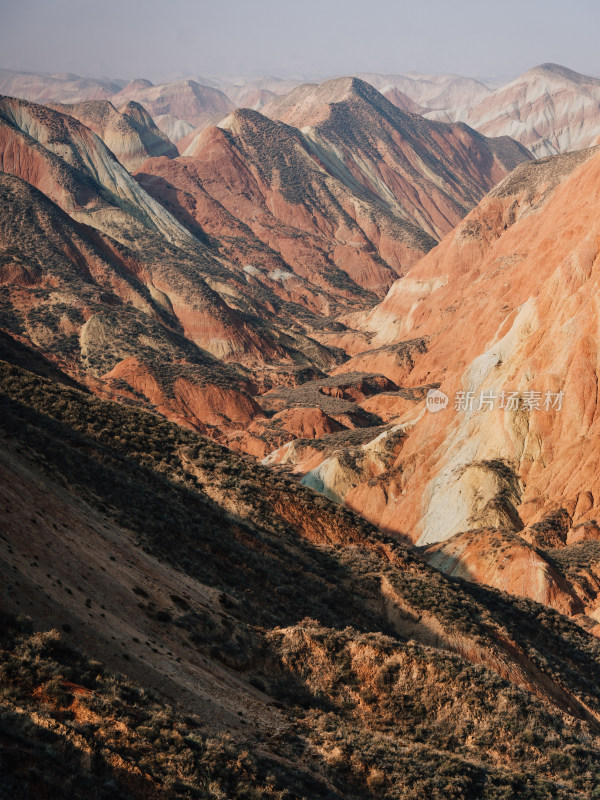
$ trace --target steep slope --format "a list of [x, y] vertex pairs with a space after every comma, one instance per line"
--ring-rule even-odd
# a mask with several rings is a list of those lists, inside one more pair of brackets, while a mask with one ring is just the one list
[[155, 408], [168, 417], [218, 437], [263, 413], [247, 393], [256, 386], [245, 371], [223, 365], [201, 346], [219, 341], [221, 356], [225, 347], [230, 347], [239, 362], [255, 353], [263, 360], [276, 357], [277, 345], [248, 326], [196, 274], [190, 279], [179, 262], [175, 277], [172, 262], [177, 263], [177, 251], [169, 252], [166, 243], [161, 252], [160, 266], [140, 262], [133, 253], [71, 219], [34, 188], [12, 176], [0, 175], [1, 212], [0, 217], [0, 325], [13, 336], [21, 337], [96, 392], [110, 396], [125, 396], [131, 401]]
[[449, 231], [485, 193], [519, 163], [529, 158], [527, 151], [509, 138], [487, 139], [464, 125], [433, 123], [418, 116], [406, 114], [387, 100], [369, 84], [355, 78], [341, 78], [318, 85], [309, 84], [299, 87], [285, 97], [272, 100], [262, 108], [262, 114], [300, 128], [317, 158], [334, 174], [350, 186], [356, 186], [382, 201], [402, 219], [417, 225], [433, 237], [439, 238]]
[[[422, 262], [405, 286], [397, 284], [367, 324], [378, 327], [377, 342], [404, 337], [404, 332], [428, 337], [428, 351], [418, 363], [408, 381], [439, 380], [449, 396], [458, 389], [529, 392], [564, 392], [564, 408], [543, 410], [544, 394], [534, 396], [540, 407], [458, 415], [445, 423], [462, 430], [456, 441], [457, 455], [461, 438], [483, 460], [504, 459], [515, 465], [518, 478], [531, 489], [520, 489], [519, 514], [527, 525], [590, 487], [582, 485], [595, 477], [593, 465], [586, 466], [586, 449], [594, 446], [595, 406], [587, 391], [595, 384], [595, 353], [586, 333], [596, 314], [593, 301], [598, 251], [598, 234], [595, 219], [598, 196], [596, 184], [600, 167], [600, 152], [593, 150], [536, 163], [519, 169], [485, 199], [479, 208], [446, 241], [435, 257]], [[562, 486], [560, 474], [575, 451], [579, 454], [567, 485]], [[493, 433], [484, 449], [477, 445], [479, 438]], [[442, 325], [433, 318], [447, 308]], [[429, 415], [427, 426], [439, 427]], [[460, 365], [457, 372], [449, 365]]]
[[2, 594], [0, 742], [6, 783], [13, 793], [33, 791], [43, 768], [47, 786], [60, 785], [63, 797], [126, 797], [295, 796], [301, 798], [448, 798], [588, 798], [598, 782], [600, 691], [597, 681], [600, 644], [554, 611], [442, 576], [350, 512], [202, 438], [152, 416], [99, 400], [0, 364], [3, 445], [0, 449], [0, 490], [6, 515], [0, 565], [7, 591]]
[[[326, 171], [313, 156], [302, 134], [292, 127], [272, 121], [258, 113], [248, 110], [238, 110], [217, 127], [204, 131], [175, 165], [151, 160], [139, 171], [138, 178], [147, 189], [166, 200], [175, 200], [211, 234], [226, 241], [231, 234], [234, 246], [243, 228], [241, 247], [252, 247], [257, 256], [250, 266], [264, 269], [264, 251], [269, 248], [271, 265], [281, 267], [281, 282], [286, 283], [296, 276], [328, 292], [332, 299], [381, 297], [396, 278], [435, 242], [415, 226], [402, 220], [385, 206], [356, 187], [349, 187]], [[176, 197], [166, 195], [152, 174], [177, 189]], [[224, 217], [232, 217], [239, 221], [233, 231]], [[186, 202], [188, 197], [193, 198], [193, 206]], [[215, 206], [224, 209], [216, 214]]]
[[[112, 96], [111, 100], [117, 107], [131, 101], [137, 102], [147, 110], [158, 126], [173, 141], [177, 141], [187, 134], [192, 128], [200, 130], [224, 117], [236, 107], [224, 93], [215, 88], [204, 86], [193, 80], [188, 79], [154, 86], [147, 80], [134, 80]], [[181, 127], [181, 121], [192, 127], [187, 130]]]
[[159, 233], [171, 242], [184, 243], [193, 241], [190, 233], [137, 184], [98, 136], [73, 117], [45, 107], [24, 101], [6, 97], [0, 99], [0, 170], [20, 177], [38, 188], [74, 217], [127, 242], [144, 230]]
[[[478, 529], [455, 535], [450, 539], [432, 546], [425, 553], [428, 562], [445, 573], [499, 588], [519, 596], [528, 597], [568, 615], [581, 614], [584, 609], [584, 603], [567, 578], [555, 567], [551, 558], [542, 551], [534, 547], [512, 531]], [[593, 603], [590, 609], [591, 615], [596, 610]]]
[[172, 158], [178, 156], [178, 151], [165, 134], [158, 129], [148, 112], [140, 105], [131, 101], [117, 110], [109, 101], [88, 101], [74, 104], [51, 104], [52, 108], [77, 119], [98, 136], [125, 167], [130, 171], [141, 165], [147, 158], [165, 156]]
[[543, 64], [527, 71], [510, 83], [498, 89], [474, 105], [460, 103], [454, 104], [447, 114], [432, 114], [437, 119], [460, 119], [488, 136], [508, 135], [527, 147], [537, 157], [541, 157], [586, 148], [595, 143], [600, 133], [600, 79], [583, 75], [556, 64]]
[[[401, 396], [384, 406], [378, 397], [367, 409], [374, 413], [395, 410], [392, 419], [404, 433], [401, 449], [391, 463], [375, 473], [359, 469], [346, 484], [345, 501], [385, 528], [405, 534], [424, 546], [464, 532], [502, 528], [521, 535], [523, 557], [529, 544], [547, 549], [596, 538], [598, 475], [596, 304], [600, 243], [598, 224], [600, 152], [597, 148], [521, 166], [485, 198], [460, 226], [391, 289], [384, 301], [362, 321], [383, 375], [391, 343], [420, 339], [425, 346], [415, 353], [402, 385], [408, 388], [438, 387], [449, 400], [445, 409], [432, 414], [417, 394], [409, 404]], [[476, 536], [472, 547], [464, 537], [443, 550], [458, 569], [465, 543], [474, 558], [478, 545]], [[339, 481], [340, 470], [312, 463], [307, 482], [327, 474], [329, 482]], [[598, 614], [600, 599], [592, 584], [583, 601], [591, 617]], [[490, 552], [490, 562], [479, 566], [473, 576], [489, 581], [495, 556]], [[532, 576], [528, 596], [552, 595], [549, 583], [536, 587]], [[545, 581], [550, 571], [541, 565], [540, 577]], [[470, 569], [466, 560], [457, 574]], [[555, 532], [541, 538], [539, 531]], [[497, 585], [507, 586], [496, 574]]]

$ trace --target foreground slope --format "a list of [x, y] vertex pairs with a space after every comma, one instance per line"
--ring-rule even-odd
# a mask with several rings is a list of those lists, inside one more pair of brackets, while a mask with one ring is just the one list
[[443, 577], [349, 511], [216, 445], [152, 416], [98, 399], [2, 364], [2, 500], [6, 515], [0, 567], [5, 577], [0, 662], [3, 678], [0, 737], [6, 785], [16, 797], [37, 790], [42, 769], [46, 786], [61, 786], [62, 796], [137, 797], [316, 797], [447, 798], [590, 798], [597, 783], [600, 688], [596, 682], [600, 645], [560, 615], [536, 605]]

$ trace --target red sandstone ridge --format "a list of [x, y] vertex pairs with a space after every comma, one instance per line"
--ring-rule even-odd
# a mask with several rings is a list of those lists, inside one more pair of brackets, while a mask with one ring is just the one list
[[[414, 351], [409, 371], [403, 377], [404, 397], [378, 396], [367, 409], [393, 421], [404, 434], [400, 450], [376, 477], [363, 467], [351, 469], [328, 451], [304, 478], [307, 483], [337, 492], [348, 504], [382, 526], [426, 546], [472, 530], [470, 549], [479, 547], [476, 530], [503, 529], [522, 534], [523, 539], [554, 550], [595, 545], [600, 492], [597, 453], [600, 445], [596, 391], [599, 363], [595, 345], [597, 316], [594, 299], [598, 294], [600, 239], [597, 223], [600, 200], [600, 152], [596, 149], [522, 165], [482, 201], [464, 222], [392, 288], [383, 302], [362, 321], [381, 370], [386, 357], [397, 359], [392, 343], [422, 340], [424, 348]], [[432, 415], [426, 408], [424, 397], [426, 387], [437, 386], [450, 399], [446, 410]], [[479, 565], [480, 579], [510, 590], [510, 582], [491, 562]], [[458, 391], [475, 399], [470, 410], [454, 409]], [[596, 615], [599, 605], [594, 592], [584, 598], [588, 614]], [[563, 398], [561, 407], [543, 407], [545, 393]], [[513, 392], [519, 403], [500, 408], [502, 392]], [[497, 399], [493, 408], [479, 402], [482, 391]], [[457, 570], [466, 569], [461, 552], [453, 550]], [[527, 585], [521, 591], [536, 597]]]
[[330, 314], [383, 296], [395, 276], [405, 273], [434, 243], [439, 234], [448, 230], [513, 164], [529, 157], [525, 150], [509, 140], [488, 140], [465, 127], [430, 123], [400, 111], [368, 85], [354, 79], [342, 79], [317, 86], [301, 86], [286, 97], [272, 99], [264, 108], [265, 115], [245, 109], [235, 111], [217, 126], [204, 130], [176, 161], [150, 159], [136, 174], [140, 183], [176, 215], [190, 230], [201, 229], [222, 243], [223, 252], [256, 280], [287, 300], [307, 305], [320, 313]]
[[426, 561], [447, 574], [495, 587], [518, 596], [527, 597], [569, 615], [583, 613], [583, 603], [567, 580], [543, 553], [538, 551], [514, 533], [495, 529], [480, 529], [456, 535], [450, 539], [432, 546], [426, 552]]
[[[253, 364], [280, 361], [289, 369], [315, 364], [333, 366], [340, 361], [341, 354], [330, 351], [307, 336], [306, 321], [313, 317], [304, 313], [305, 326], [296, 325], [291, 318], [279, 319], [278, 295], [252, 283], [252, 276], [242, 271], [234, 274], [219, 253], [209, 250], [203, 231], [194, 229], [202, 241], [191, 233], [137, 183], [96, 135], [72, 116], [24, 101], [5, 98], [0, 101], [0, 168], [25, 180], [38, 188], [76, 220], [87, 223], [116, 239], [129, 250], [127, 258], [135, 262], [146, 286], [146, 306], [151, 299], [161, 315], [165, 313], [173, 319], [177, 330], [197, 346], [222, 359]], [[282, 278], [274, 264], [274, 283]]]
[[177, 149], [163, 132], [158, 129], [148, 112], [137, 103], [131, 101], [117, 110], [109, 101], [87, 101], [73, 104], [51, 104], [52, 108], [77, 119], [96, 134], [127, 169], [132, 170], [138, 167], [149, 157], [166, 156], [172, 158], [178, 155]]
[[299, 87], [286, 96], [272, 100], [261, 110], [265, 115], [301, 129], [317, 159], [349, 185], [356, 186], [385, 203], [401, 218], [416, 224], [433, 237], [439, 238], [449, 231], [484, 194], [518, 164], [531, 157], [525, 149], [510, 139], [487, 139], [466, 126], [432, 123], [416, 115], [405, 113], [388, 101], [370, 85], [356, 78], [341, 78], [318, 85], [307, 84]]
[[[562, 542], [553, 546], [531, 544], [531, 534], [524, 530], [520, 535], [504, 529], [478, 529], [456, 534], [449, 539], [431, 546], [423, 553], [427, 562], [447, 574], [497, 588], [515, 595], [531, 599], [577, 618], [579, 623], [598, 636], [600, 632], [600, 546], [597, 526], [589, 522], [572, 528], [568, 535], [569, 543]], [[553, 514], [547, 520], [532, 527], [552, 534]]]
[[[221, 123], [220, 127], [206, 129], [173, 165], [164, 160], [147, 162], [138, 173], [139, 181], [158, 198], [180, 208], [179, 219], [184, 222], [191, 217], [213, 235], [223, 238], [230, 257], [240, 260], [241, 253], [232, 248], [237, 242], [250, 247], [250, 266], [258, 277], [267, 266], [270, 277], [299, 294], [305, 281], [328, 294], [331, 302], [362, 297], [362, 301], [382, 296], [393, 281], [434, 244], [434, 240], [362, 192], [340, 180], [315, 159], [302, 134], [294, 128], [271, 120], [251, 110], [238, 110]], [[227, 216], [237, 221], [233, 232]]]
[[[7, 98], [0, 101], [0, 165], [4, 172], [0, 193], [4, 199], [0, 224], [0, 278], [3, 296], [2, 327], [50, 358], [69, 374], [99, 393], [160, 409], [165, 415], [219, 437], [238, 427], [245, 427], [261, 410], [248, 396], [281, 383], [293, 384], [338, 365], [345, 355], [339, 350], [322, 345], [310, 337], [311, 326], [328, 327], [317, 318], [318, 302], [302, 310], [294, 301], [303, 293], [300, 279], [282, 299], [268, 285], [283, 284], [281, 262], [273, 263], [273, 274], [263, 286], [244, 270], [234, 270], [200, 227], [191, 233], [137, 184], [97, 135], [72, 116], [26, 102]], [[112, 372], [118, 364], [134, 358], [142, 375], [151, 375], [158, 389], [146, 394], [136, 377]], [[130, 107], [142, 120], [146, 112]]]
[[325, 435], [343, 430], [345, 427], [330, 417], [318, 408], [290, 408], [274, 415], [272, 420], [291, 434], [293, 438], [319, 438]]
[[227, 439], [227, 444], [231, 449], [245, 452], [260, 458], [264, 458], [273, 451], [291, 441], [320, 439], [330, 434], [347, 430], [347, 427], [318, 407], [292, 407], [279, 412], [268, 418], [264, 416], [257, 416], [245, 430], [234, 430]]
[[23, 179], [35, 186], [75, 218], [127, 242], [142, 231], [157, 233], [170, 241], [179, 243], [192, 241], [192, 235], [137, 184], [99, 137], [73, 117], [49, 108], [13, 98], [0, 98], [0, 170]]
[[248, 395], [230, 386], [219, 386], [212, 383], [195, 382], [184, 376], [175, 377], [172, 383], [162, 386], [151, 366], [145, 365], [138, 359], [131, 357], [120, 362], [103, 377], [108, 381], [121, 381], [127, 384], [132, 390], [145, 396], [149, 403], [168, 419], [196, 429], [203, 433], [210, 433], [212, 429], [216, 431], [218, 439], [220, 434], [245, 427], [257, 416], [263, 414], [260, 406]]

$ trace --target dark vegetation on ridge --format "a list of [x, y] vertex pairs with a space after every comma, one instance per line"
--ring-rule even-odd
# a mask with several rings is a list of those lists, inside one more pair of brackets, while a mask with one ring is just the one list
[[[180, 595], [164, 610], [150, 604], [145, 576], [138, 575], [139, 603], [126, 611], [132, 619], [151, 614], [168, 634], [189, 642], [173, 669], [198, 656], [233, 677], [246, 694], [239, 725], [226, 736], [211, 717], [186, 711], [186, 704], [166, 702], [161, 692], [127, 676], [137, 659], [120, 661], [118, 676], [80, 652], [79, 638], [68, 631], [41, 634], [35, 620], [3, 616], [0, 661], [3, 689], [0, 750], [11, 798], [64, 786], [63, 797], [86, 797], [93, 786], [98, 797], [383, 798], [594, 798], [599, 792], [600, 644], [565, 617], [532, 602], [445, 577], [348, 510], [204, 438], [138, 410], [106, 402], [4, 363], [0, 370], [3, 451], [22, 475], [32, 471], [88, 515], [119, 531], [121, 547], [133, 547], [157, 565], [176, 570], [185, 586], [197, 586], [216, 599], [200, 607]], [[283, 720], [277, 731], [252, 716], [258, 696]], [[39, 552], [40, 575], [52, 569], [52, 552]], [[1, 605], [15, 614], [16, 585]], [[20, 542], [4, 538], [9, 560]], [[88, 624], [102, 628], [101, 616]], [[61, 618], [46, 627], [62, 628]]]

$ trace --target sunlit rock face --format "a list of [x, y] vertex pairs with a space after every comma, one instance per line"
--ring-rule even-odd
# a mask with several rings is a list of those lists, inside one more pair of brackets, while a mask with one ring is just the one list
[[348, 183], [353, 183], [393, 206], [400, 216], [416, 224], [430, 235], [439, 238], [448, 232], [480, 198], [518, 164], [529, 157], [524, 148], [508, 138], [487, 139], [463, 124], [440, 124], [400, 110], [367, 83], [356, 78], [340, 78], [317, 85], [308, 84], [299, 87], [286, 96], [273, 99], [262, 108], [262, 114], [300, 128], [318, 159]]
[[[597, 366], [596, 348], [598, 257], [597, 205], [600, 153], [589, 151], [522, 166], [487, 196], [465, 221], [391, 289], [384, 301], [356, 324], [370, 335], [369, 346], [380, 372], [385, 373], [385, 360], [406, 388], [436, 385], [450, 398], [447, 408], [437, 415], [427, 412], [424, 394], [411, 398], [381, 396], [369, 402], [407, 429], [403, 445], [392, 467], [373, 484], [366, 480], [349, 490], [344, 500], [384, 527], [405, 534], [421, 544], [430, 544], [474, 527], [504, 526], [516, 531], [541, 519], [557, 506], [575, 507], [577, 524], [595, 518], [598, 492], [595, 454], [597, 441], [596, 386]], [[421, 342], [404, 362], [404, 375], [398, 375], [398, 342]]]

